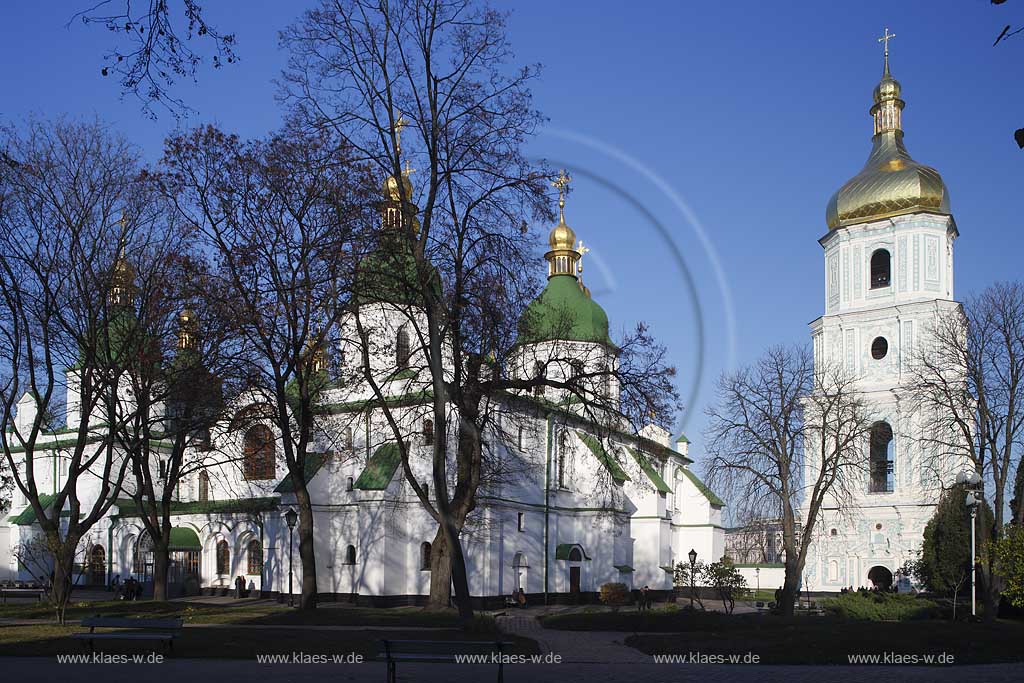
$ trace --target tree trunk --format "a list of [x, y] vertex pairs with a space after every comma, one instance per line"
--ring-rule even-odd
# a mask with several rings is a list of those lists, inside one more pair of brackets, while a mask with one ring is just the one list
[[451, 561], [451, 555], [448, 548], [443, 529], [439, 526], [431, 546], [431, 565], [430, 592], [428, 600], [428, 607], [432, 609], [443, 609], [448, 607], [451, 602], [452, 568]]
[[800, 569], [797, 561], [787, 558], [785, 565], [785, 578], [784, 583], [777, 607], [783, 616], [793, 616], [794, 612], [794, 605], [799, 592]]
[[162, 602], [168, 600], [167, 589], [167, 585], [169, 562], [169, 549], [167, 543], [159, 543], [154, 538], [153, 549], [153, 593], [152, 600]]
[[308, 491], [304, 484], [296, 487], [296, 496], [299, 513], [298, 535], [299, 539], [299, 555], [302, 573], [301, 592], [299, 608], [303, 610], [315, 609], [317, 605], [317, 582], [314, 543], [313, 515]]
[[56, 615], [59, 624], [64, 625], [66, 609], [70, 601], [73, 585], [73, 581], [75, 550], [77, 546], [77, 540], [64, 539], [64, 541], [55, 543], [56, 548], [53, 552], [53, 572], [51, 592], [51, 598]]
[[464, 555], [458, 530], [456, 529], [452, 520], [448, 519], [442, 527], [446, 536], [446, 542], [450, 549], [452, 581], [455, 591], [455, 600], [460, 620], [465, 627], [472, 619], [473, 615], [468, 586], [468, 579]]

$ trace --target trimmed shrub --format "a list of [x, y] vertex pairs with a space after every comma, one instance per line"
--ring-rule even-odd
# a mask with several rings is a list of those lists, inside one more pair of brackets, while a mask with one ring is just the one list
[[905, 594], [878, 592], [852, 592], [824, 601], [824, 606], [827, 612], [845, 619], [875, 621], [903, 621], [939, 618], [942, 612], [936, 603], [927, 599]]
[[619, 606], [626, 605], [629, 600], [629, 592], [625, 584], [620, 582], [611, 582], [603, 584], [600, 588], [600, 600], [602, 604], [613, 606]]

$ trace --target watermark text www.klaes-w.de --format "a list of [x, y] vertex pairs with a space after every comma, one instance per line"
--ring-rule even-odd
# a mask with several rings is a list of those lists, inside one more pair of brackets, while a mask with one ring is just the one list
[[658, 654], [652, 655], [654, 663], [659, 664], [760, 664], [760, 655], [752, 652], [723, 654], [695, 652], [672, 654]]
[[165, 655], [156, 652], [132, 654], [111, 654], [99, 652], [72, 654], [56, 654], [56, 661], [61, 664], [162, 664], [165, 660]]
[[292, 653], [274, 654], [256, 654], [257, 663], [266, 664], [361, 664], [365, 662], [365, 656], [356, 652], [325, 654], [308, 653], [297, 651]]
[[454, 655], [455, 663], [460, 664], [560, 664], [562, 660], [562, 656], [556, 653], [536, 654], [532, 655], [503, 653], [493, 652], [494, 653], [460, 654]]
[[847, 656], [848, 663], [855, 664], [902, 665], [951, 665], [955, 663], [955, 654], [946, 652], [936, 653], [902, 653], [889, 651], [880, 653], [865, 653], [851, 654]]

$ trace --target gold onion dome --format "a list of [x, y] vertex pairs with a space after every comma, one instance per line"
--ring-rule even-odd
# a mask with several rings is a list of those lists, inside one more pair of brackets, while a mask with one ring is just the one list
[[576, 238], [576, 234], [564, 221], [564, 215], [559, 223], [551, 230], [549, 237], [549, 245], [552, 250], [567, 250], [574, 249]]
[[[392, 201], [400, 201], [401, 197], [399, 187], [399, 182], [394, 175], [389, 175], [385, 180], [382, 187], [382, 194], [388, 199]], [[402, 174], [401, 182], [403, 187], [406, 201], [411, 201], [413, 189], [412, 183], [407, 172]]]
[[873, 92], [874, 103], [870, 110], [874, 123], [871, 153], [863, 169], [845, 184], [831, 197], [826, 210], [826, 222], [830, 229], [918, 212], [925, 212], [950, 215], [949, 192], [938, 171], [914, 160], [904, 146], [901, 116], [905, 102], [900, 97], [902, 85], [890, 74], [886, 49], [883, 77]]

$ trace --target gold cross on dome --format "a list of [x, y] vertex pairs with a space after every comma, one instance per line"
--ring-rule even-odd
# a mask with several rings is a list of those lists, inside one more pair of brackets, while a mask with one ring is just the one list
[[560, 223], [564, 223], [564, 214], [565, 198], [571, 178], [563, 167], [560, 171], [558, 177], [550, 184], [554, 187], [558, 188], [559, 192]]
[[578, 268], [578, 272], [581, 273], [583, 272], [582, 258], [591, 250], [587, 247], [585, 247], [583, 242], [581, 239], [578, 244], [577, 252], [579, 255]]
[[404, 165], [403, 175], [407, 177], [416, 171], [416, 169], [412, 168], [410, 162], [407, 158]]
[[397, 152], [401, 150], [401, 135], [404, 128], [408, 125], [409, 122], [400, 112], [397, 119], [395, 120], [393, 130], [395, 135]]
[[883, 36], [878, 38], [878, 42], [884, 43], [884, 55], [886, 66], [888, 66], [888, 54], [889, 56], [888, 43], [889, 41], [897, 36], [894, 34], [890, 34], [888, 27], [885, 27], [884, 34]]

